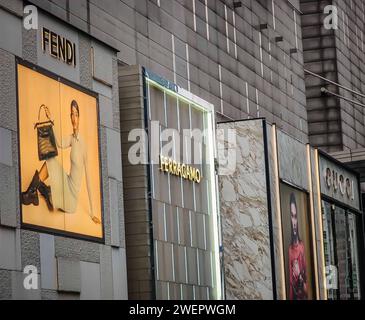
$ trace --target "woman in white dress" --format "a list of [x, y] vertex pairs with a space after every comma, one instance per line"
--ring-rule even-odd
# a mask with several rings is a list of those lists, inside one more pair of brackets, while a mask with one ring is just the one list
[[[94, 215], [95, 213], [92, 197], [92, 193], [90, 172], [87, 157], [87, 149], [85, 143], [79, 133], [79, 123], [80, 115], [78, 103], [74, 99], [71, 103], [71, 112], [70, 116], [73, 129], [73, 133], [59, 143], [56, 137], [57, 146], [62, 149], [71, 148], [70, 158], [71, 162], [70, 173], [66, 173], [56, 157], [51, 158], [45, 161], [39, 171], [36, 171], [31, 183], [26, 192], [22, 192], [22, 204], [27, 205], [32, 204], [38, 206], [39, 202], [37, 190], [43, 196], [50, 211], [57, 209], [67, 213], [74, 213], [77, 207], [83, 174], [85, 171], [86, 183], [90, 207], [89, 214], [93, 222], [97, 224], [101, 223], [100, 219]], [[51, 186], [47, 186], [44, 182], [47, 180]], [[46, 110], [50, 119], [49, 109]]]

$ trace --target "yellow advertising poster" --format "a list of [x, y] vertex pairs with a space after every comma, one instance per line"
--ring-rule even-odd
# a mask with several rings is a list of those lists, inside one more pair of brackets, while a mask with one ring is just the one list
[[20, 148], [20, 199], [22, 211], [22, 223], [30, 226], [101, 239], [103, 238], [103, 220], [102, 216], [98, 130], [98, 114], [97, 101], [95, 97], [27, 67], [19, 64], [18, 69], [19, 140]]

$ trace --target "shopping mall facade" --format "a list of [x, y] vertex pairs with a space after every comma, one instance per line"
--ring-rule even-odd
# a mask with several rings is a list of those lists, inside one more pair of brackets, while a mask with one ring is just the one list
[[304, 64], [308, 57], [303, 50], [300, 2], [296, 1], [180, 1], [0, 1], [0, 299], [165, 299], [214, 300], [225, 299], [292, 300], [361, 299], [364, 295], [364, 229], [360, 164], [350, 160], [339, 162], [348, 154], [329, 154], [309, 143]]

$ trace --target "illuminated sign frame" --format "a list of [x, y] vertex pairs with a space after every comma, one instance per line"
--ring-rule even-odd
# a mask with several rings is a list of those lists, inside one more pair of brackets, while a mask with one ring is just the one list
[[[211, 206], [209, 215], [212, 216], [214, 250], [212, 250], [212, 263], [214, 266], [214, 272], [212, 272], [213, 287], [215, 299], [219, 300], [224, 298], [221, 278], [220, 247], [222, 245], [220, 235], [220, 218], [218, 202], [218, 178], [216, 175], [214, 161], [217, 157], [217, 153], [215, 139], [215, 109], [213, 105], [171, 82], [162, 78], [154, 73], [144, 68], [143, 69], [143, 73], [147, 88], [150, 85], [156, 87], [170, 95], [185, 102], [194, 108], [204, 113], [204, 117], [205, 129], [212, 134], [207, 134], [207, 158], [213, 161], [209, 167], [209, 168], [206, 178], [208, 180], [210, 192], [208, 193]], [[164, 164], [163, 169], [170, 171], [170, 163], [171, 165], [171, 170], [170, 174], [177, 174], [177, 166], [175, 172], [173, 160], [163, 156]], [[160, 171], [161, 169], [161, 156], [160, 158]]]

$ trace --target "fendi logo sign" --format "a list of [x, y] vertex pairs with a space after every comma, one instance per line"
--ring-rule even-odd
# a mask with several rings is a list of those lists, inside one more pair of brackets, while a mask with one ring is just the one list
[[354, 200], [354, 181], [340, 173], [337, 172], [337, 171], [327, 167], [324, 173], [325, 177], [326, 185], [328, 189], [332, 189], [335, 193], [339, 192], [342, 196], [346, 196], [349, 200]]
[[69, 65], [76, 67], [76, 44], [52, 31], [42, 26], [41, 34], [42, 40], [42, 48], [43, 52], [47, 52], [54, 58], [64, 62]]
[[191, 166], [184, 164], [179, 163], [176, 161], [164, 156], [160, 155], [160, 171], [168, 173], [196, 183], [200, 183], [202, 177], [201, 176], [200, 170]]

